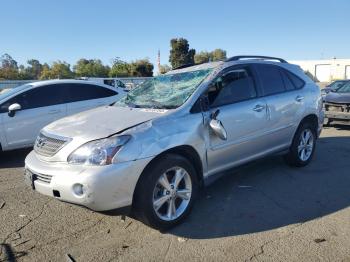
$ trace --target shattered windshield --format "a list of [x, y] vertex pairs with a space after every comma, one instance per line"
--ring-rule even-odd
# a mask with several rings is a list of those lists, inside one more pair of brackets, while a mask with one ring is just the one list
[[114, 105], [118, 106], [124, 106], [140, 108], [172, 109], [181, 106], [192, 94], [198, 86], [208, 75], [212, 69], [206, 69], [204, 70], [200, 70], [180, 73], [161, 75], [144, 82], [134, 89], [129, 92], [127, 96], [123, 98]]

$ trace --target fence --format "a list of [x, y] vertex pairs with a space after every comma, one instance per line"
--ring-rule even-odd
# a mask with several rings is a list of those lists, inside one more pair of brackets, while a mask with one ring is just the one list
[[[119, 80], [123, 82], [128, 88], [132, 88], [140, 84], [146, 80], [152, 78], [150, 77], [134, 77], [130, 78], [84, 78], [84, 79], [97, 82], [106, 83], [106, 80]], [[36, 82], [39, 80], [0, 80], [0, 90], [3, 89], [7, 89], [12, 88], [29, 83]]]

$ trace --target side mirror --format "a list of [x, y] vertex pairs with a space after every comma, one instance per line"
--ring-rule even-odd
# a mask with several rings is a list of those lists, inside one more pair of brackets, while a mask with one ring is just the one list
[[224, 127], [221, 122], [221, 121], [216, 119], [218, 115], [220, 112], [221, 111], [217, 110], [211, 114], [211, 119], [209, 123], [209, 125], [212, 130], [219, 138], [223, 140], [227, 140], [227, 133]]
[[22, 110], [21, 109], [21, 105], [17, 104], [19, 103], [13, 103], [15, 104], [11, 104], [8, 109], [8, 114], [11, 118], [12, 117], [15, 115], [16, 111]]

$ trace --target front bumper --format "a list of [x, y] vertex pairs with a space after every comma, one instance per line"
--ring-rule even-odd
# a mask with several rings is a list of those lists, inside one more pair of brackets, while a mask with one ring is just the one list
[[[104, 166], [95, 166], [71, 165], [67, 163], [57, 162], [45, 162], [39, 159], [33, 151], [27, 157], [25, 161], [25, 169], [31, 172], [26, 172], [26, 177], [29, 174], [34, 174], [35, 179], [32, 184], [36, 191], [45, 195], [55, 197], [60, 200], [84, 206], [96, 211], [105, 211], [129, 206], [132, 204], [133, 194], [139, 177], [151, 158], [142, 159]], [[73, 187], [76, 185], [82, 185], [83, 190], [83, 194], [77, 194]]]
[[333, 120], [338, 121], [336, 120], [343, 121], [350, 121], [350, 112], [344, 112], [330, 111], [326, 111], [326, 118], [330, 119], [328, 120]]

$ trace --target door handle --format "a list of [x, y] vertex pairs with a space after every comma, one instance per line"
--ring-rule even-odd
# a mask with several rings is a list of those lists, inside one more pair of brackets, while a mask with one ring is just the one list
[[260, 112], [265, 109], [265, 106], [263, 105], [257, 104], [259, 105], [256, 105], [253, 109], [254, 111], [259, 112]]
[[300, 102], [304, 100], [304, 97], [299, 95], [294, 99], [298, 102]]
[[49, 114], [56, 114], [61, 112], [61, 110], [51, 110], [50, 109]]

